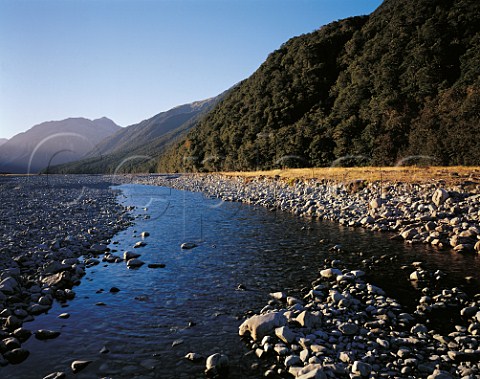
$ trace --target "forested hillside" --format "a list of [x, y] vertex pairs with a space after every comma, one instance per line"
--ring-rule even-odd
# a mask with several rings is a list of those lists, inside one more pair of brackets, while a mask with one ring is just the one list
[[186, 137], [172, 146], [159, 160], [158, 171], [197, 171], [266, 169], [283, 166], [327, 166], [345, 157], [344, 162], [374, 165], [391, 165], [411, 156], [428, 156], [428, 164], [449, 165], [480, 165], [480, 2], [476, 0], [387, 0], [370, 16], [352, 18], [332, 23], [312, 33], [293, 38], [271, 54], [255, 73], [230, 92]]

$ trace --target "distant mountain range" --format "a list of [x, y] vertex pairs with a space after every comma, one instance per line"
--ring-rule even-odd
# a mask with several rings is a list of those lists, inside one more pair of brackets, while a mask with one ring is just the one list
[[148, 171], [155, 172], [158, 164], [158, 158], [169, 145], [186, 134], [190, 129], [194, 127], [201, 117], [208, 112], [225, 96], [225, 92], [213, 98], [179, 106], [136, 124], [123, 128], [97, 144], [82, 160], [67, 164], [49, 168], [49, 173], [108, 173]]
[[97, 142], [122, 129], [108, 118], [101, 118], [92, 121], [84, 118], [70, 118], [65, 120], [45, 122], [37, 125], [28, 130], [13, 137], [0, 146], [0, 172], [7, 173], [36, 173], [52, 165], [75, 161], [83, 157], [92, 150]]
[[9, 140], [5, 138], [0, 138], [0, 146], [7, 142]]

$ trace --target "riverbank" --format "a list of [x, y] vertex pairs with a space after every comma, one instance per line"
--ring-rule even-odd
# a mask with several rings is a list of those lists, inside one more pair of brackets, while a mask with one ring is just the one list
[[0, 208], [0, 308], [0, 320], [2, 324], [0, 348], [0, 366], [22, 363], [30, 353], [21, 345], [33, 335], [39, 340], [56, 338], [61, 332], [54, 330], [43, 330], [31, 331], [23, 327], [24, 323], [32, 320], [36, 316], [49, 311], [54, 301], [65, 302], [75, 297], [73, 286], [79, 284], [88, 266], [97, 262], [95, 257], [106, 251], [111, 237], [129, 225], [131, 221], [126, 209], [118, 204], [116, 200], [117, 193], [109, 188], [111, 184], [104, 177], [82, 176], [4, 176], [0, 178], [1, 203]]
[[442, 181], [412, 183], [357, 180], [342, 182], [314, 179], [296, 179], [264, 176], [182, 175], [180, 176], [139, 176], [134, 179], [139, 183], [158, 185], [197, 192], [201, 192], [224, 201], [235, 201], [290, 212], [300, 217], [309, 217], [332, 221], [351, 227], [360, 227], [375, 231], [395, 233], [393, 237], [411, 244], [426, 243], [440, 249], [452, 249], [459, 253], [480, 253], [480, 185], [468, 180], [456, 185], [446, 186]]
[[[271, 366], [263, 372], [266, 377], [324, 378], [335, 377], [473, 378], [480, 374], [480, 354], [478, 332], [480, 328], [480, 297], [477, 293], [470, 297], [458, 287], [441, 288], [443, 272], [428, 269], [420, 262], [414, 262], [410, 268], [410, 280], [425, 294], [419, 299], [415, 312], [409, 313], [394, 299], [387, 296], [383, 290], [365, 281], [365, 272], [355, 268], [345, 267], [340, 258], [328, 260], [318, 278], [300, 299], [283, 292], [275, 292], [262, 310], [249, 315], [240, 326], [239, 331], [259, 359]], [[334, 221], [344, 225], [391, 233], [391, 237], [409, 244], [430, 244], [441, 251], [450, 250], [455, 254], [480, 252], [480, 197], [477, 184], [468, 181], [448, 186], [443, 181], [428, 183], [369, 182], [362, 180], [340, 182], [305, 178], [301, 179], [261, 176], [183, 175], [179, 176], [149, 176], [135, 178], [138, 182], [200, 192], [225, 201], [236, 201], [294, 213], [300, 217], [315, 218]], [[457, 322], [451, 330], [440, 332], [429, 327], [430, 318], [450, 317]], [[342, 251], [340, 240], [338, 245], [332, 246], [332, 256]]]

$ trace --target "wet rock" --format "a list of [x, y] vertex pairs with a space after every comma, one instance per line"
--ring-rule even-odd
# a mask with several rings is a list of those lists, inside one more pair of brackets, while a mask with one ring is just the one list
[[201, 354], [190, 352], [185, 357], [186, 359], [191, 361], [194, 362], [199, 362], [205, 359]]
[[110, 249], [108, 247], [107, 245], [98, 243], [91, 246], [90, 249], [91, 252], [99, 254], [104, 252]]
[[14, 350], [12, 349], [20, 348], [21, 346], [20, 341], [16, 338], [12, 337], [8, 337], [0, 341], [0, 353], [5, 353], [3, 352]]
[[180, 247], [182, 248], [180, 249], [192, 249], [198, 246], [198, 245], [192, 242], [184, 242], [186, 243], [182, 243]]
[[75, 374], [85, 369], [92, 361], [86, 360], [76, 360], [71, 363], [71, 368], [73, 372]]
[[127, 261], [131, 259], [139, 258], [141, 255], [141, 254], [129, 251], [125, 251], [123, 255], [124, 260]]
[[61, 333], [62, 332], [49, 330], [44, 329], [40, 329], [42, 330], [39, 330], [34, 333], [36, 338], [40, 340], [45, 340], [57, 338]]
[[159, 263], [149, 263], [148, 266], [148, 268], [151, 268], [155, 269], [160, 268], [165, 268], [166, 266], [165, 264]]
[[3, 354], [4, 358], [11, 364], [19, 364], [21, 363], [27, 359], [29, 355], [29, 351], [23, 348], [17, 348]]
[[32, 334], [33, 333], [29, 330], [22, 328], [17, 328], [13, 333], [14, 336], [22, 343], [28, 340]]
[[43, 379], [64, 379], [66, 376], [67, 375], [63, 372], [54, 372], [44, 377]]
[[127, 267], [130, 268], [138, 268], [145, 264], [144, 263], [144, 262], [136, 258], [134, 258], [127, 261]]
[[227, 356], [219, 353], [214, 354], [209, 356], [206, 361], [206, 368], [205, 372], [207, 377], [211, 378], [216, 377], [225, 377], [228, 375], [229, 367], [229, 361]]

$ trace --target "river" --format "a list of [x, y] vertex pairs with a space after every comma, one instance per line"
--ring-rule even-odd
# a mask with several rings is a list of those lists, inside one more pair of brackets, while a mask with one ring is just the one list
[[[423, 261], [430, 267], [441, 270], [448, 274], [441, 284], [448, 286], [457, 285], [469, 289], [464, 279], [468, 275], [480, 280], [480, 263], [477, 257], [435, 251], [422, 245], [409, 246], [389, 239], [387, 235], [343, 227], [333, 223], [302, 219], [280, 212], [207, 198], [200, 194], [161, 187], [127, 184], [120, 187], [119, 201], [124, 205], [134, 205], [135, 225], [117, 234], [110, 245], [113, 253], [121, 256], [127, 250], [138, 252], [146, 264], [138, 269], [127, 269], [125, 263], [109, 264], [102, 263], [89, 269], [81, 284], [74, 288], [77, 298], [63, 305], [56, 303], [50, 311], [23, 326], [33, 331], [43, 328], [62, 331], [59, 338], [42, 342], [32, 337], [22, 345], [32, 353], [24, 363], [0, 368], [1, 378], [41, 378], [54, 371], [71, 372], [69, 368], [73, 360], [92, 360], [91, 364], [74, 377], [79, 378], [111, 377], [116, 378], [203, 378], [204, 362], [194, 363], [183, 358], [189, 351], [207, 356], [217, 352], [225, 354], [230, 358], [230, 378], [261, 378], [261, 370], [250, 368], [256, 361], [238, 335], [238, 326], [249, 310], [257, 312], [268, 302], [268, 293], [283, 290], [293, 295], [300, 295], [300, 290], [317, 277], [325, 259], [337, 258], [352, 268], [366, 269], [370, 280], [409, 307], [420, 294], [408, 281], [408, 275], [413, 269], [404, 268], [415, 261]], [[143, 240], [140, 235], [144, 230], [151, 234], [144, 239], [146, 246], [133, 250], [134, 243]], [[198, 246], [192, 249], [180, 249], [183, 242], [195, 242]], [[163, 263], [165, 268], [148, 268], [148, 263]], [[341, 244], [343, 250], [333, 253], [329, 249], [336, 244]], [[71, 314], [69, 319], [59, 319], [58, 315], [65, 312]], [[109, 291], [115, 286], [121, 291], [114, 293]]]

